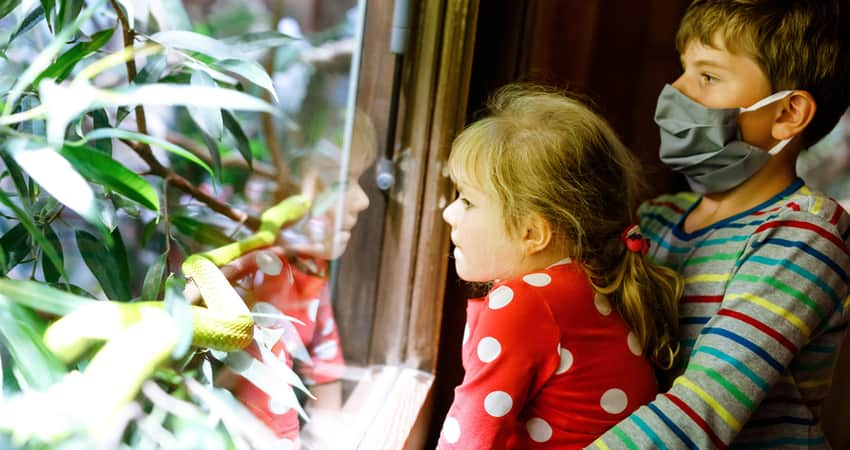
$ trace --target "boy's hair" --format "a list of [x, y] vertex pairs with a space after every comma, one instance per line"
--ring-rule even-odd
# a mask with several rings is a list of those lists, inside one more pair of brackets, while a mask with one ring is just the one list
[[554, 242], [563, 243], [565, 253], [585, 270], [597, 291], [607, 295], [640, 341], [648, 356], [658, 365], [666, 368], [672, 365], [677, 349], [677, 307], [682, 284], [674, 271], [648, 263], [640, 253], [628, 252], [620, 235], [633, 222], [641, 176], [640, 165], [604, 120], [579, 101], [560, 92], [538, 86], [514, 83], [497, 91], [488, 104], [488, 116], [470, 125], [455, 139], [448, 165], [450, 176], [455, 183], [468, 184], [495, 195], [502, 207], [505, 229], [515, 237], [522, 219], [531, 214], [538, 214], [550, 223], [555, 234]]
[[846, 0], [695, 0], [688, 8], [677, 32], [676, 47], [681, 54], [692, 40], [713, 48], [724, 47], [732, 53], [749, 57], [759, 65], [771, 85], [773, 91], [796, 89], [808, 91], [814, 98], [817, 108], [815, 116], [804, 132], [803, 146], [807, 147], [818, 141], [833, 128], [850, 103], [850, 17]]

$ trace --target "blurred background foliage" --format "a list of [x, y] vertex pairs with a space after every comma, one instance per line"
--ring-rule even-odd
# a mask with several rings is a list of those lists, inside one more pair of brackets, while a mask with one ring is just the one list
[[[297, 191], [304, 164], [317, 149], [339, 153], [344, 137], [358, 14], [355, 1], [163, 0], [0, 0], [0, 276], [0, 362], [2, 366], [2, 406], [17, 401], [13, 415], [0, 405], [0, 447], [55, 448], [94, 448], [90, 438], [81, 432], [50, 433], [52, 427], [68, 427], [75, 410], [83, 405], [62, 399], [54, 387], [87, 365], [87, 358], [68, 368], [46, 349], [40, 339], [48, 323], [92, 299], [113, 301], [162, 300], [185, 304], [179, 266], [188, 254], [223, 245], [252, 233], [262, 210]], [[129, 448], [248, 448], [269, 445], [269, 436], [228, 393], [212, 386], [211, 379], [217, 360], [204, 351], [190, 350], [157, 371], [100, 447]], [[191, 329], [191, 322], [178, 320], [182, 327]], [[324, 14], [313, 14], [320, 3]]]

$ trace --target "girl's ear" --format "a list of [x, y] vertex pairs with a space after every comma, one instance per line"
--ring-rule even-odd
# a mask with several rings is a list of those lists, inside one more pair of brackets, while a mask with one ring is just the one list
[[551, 242], [553, 233], [551, 225], [544, 217], [536, 213], [531, 213], [524, 221], [522, 231], [522, 244], [526, 255], [529, 256], [537, 253], [545, 249]]
[[783, 104], [783, 106], [773, 126], [772, 135], [774, 139], [781, 140], [794, 137], [802, 133], [814, 117], [817, 107], [816, 103], [813, 97], [809, 92], [802, 90], [795, 90], [789, 96]]

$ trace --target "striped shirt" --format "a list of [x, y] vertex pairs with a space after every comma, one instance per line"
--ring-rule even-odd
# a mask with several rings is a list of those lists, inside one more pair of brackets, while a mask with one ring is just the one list
[[649, 255], [653, 261], [675, 269], [684, 277], [685, 287], [680, 312], [683, 369], [668, 390], [614, 427], [592, 444], [596, 448], [779, 448], [829, 448], [819, 423], [819, 406], [830, 389], [833, 366], [848, 323], [848, 293], [850, 217], [835, 201], [809, 189], [799, 179], [781, 193], [761, 205], [689, 234], [683, 230], [683, 221], [701, 198], [695, 194], [687, 193], [660, 197], [643, 205], [639, 211], [641, 229], [651, 242]]

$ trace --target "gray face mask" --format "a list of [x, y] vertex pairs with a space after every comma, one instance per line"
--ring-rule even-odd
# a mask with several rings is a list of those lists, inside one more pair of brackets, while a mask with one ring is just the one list
[[779, 91], [746, 108], [710, 109], [690, 99], [668, 83], [659, 96], [654, 120], [660, 128], [661, 139], [660, 150], [660, 159], [672, 169], [685, 175], [692, 189], [699, 193], [711, 193], [727, 191], [741, 184], [756, 172], [774, 155], [778, 154], [791, 139], [784, 139], [768, 151], [742, 141], [737, 119], [740, 113], [756, 110], [789, 95], [793, 91]]

